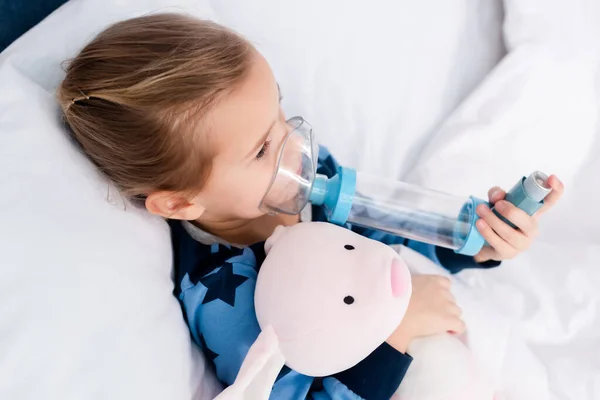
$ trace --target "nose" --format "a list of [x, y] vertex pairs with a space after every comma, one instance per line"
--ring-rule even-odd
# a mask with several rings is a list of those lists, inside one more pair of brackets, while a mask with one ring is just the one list
[[295, 172], [297, 173], [301, 171], [299, 171], [302, 159], [302, 156], [305, 144], [303, 141], [303, 139], [296, 134], [293, 134], [288, 137], [286, 142], [284, 146], [281, 151], [282, 157], [282, 165], [289, 171], [293, 173]]
[[391, 283], [392, 295], [397, 298], [404, 296], [406, 292], [408, 285], [408, 281], [409, 277], [408, 270], [405, 264], [399, 258], [394, 258], [391, 265]]

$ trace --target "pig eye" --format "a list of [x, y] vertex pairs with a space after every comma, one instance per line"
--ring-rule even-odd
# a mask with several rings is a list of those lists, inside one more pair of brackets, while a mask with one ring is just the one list
[[354, 303], [354, 298], [351, 296], [346, 296], [344, 299], [344, 303], [348, 305], [350, 305]]
[[343, 247], [347, 250], [354, 250], [355, 248], [354, 246], [350, 245], [346, 245]]

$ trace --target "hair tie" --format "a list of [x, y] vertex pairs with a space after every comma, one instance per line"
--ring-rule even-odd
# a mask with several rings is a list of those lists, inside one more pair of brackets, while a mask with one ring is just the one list
[[89, 100], [90, 98], [91, 97], [82, 93], [83, 95], [84, 96], [76, 97], [72, 98], [71, 104], [74, 104], [78, 102], [79, 101], [85, 100]]

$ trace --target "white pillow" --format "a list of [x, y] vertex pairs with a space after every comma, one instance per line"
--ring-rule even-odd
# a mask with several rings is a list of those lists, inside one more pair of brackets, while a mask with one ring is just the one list
[[333, 1], [280, 2], [276, 0], [245, 1], [141, 0], [79, 0], [66, 4], [0, 55], [0, 217], [0, 399], [172, 399], [211, 398], [218, 386], [192, 343], [172, 291], [170, 234], [164, 222], [126, 204], [71, 144], [60, 126], [54, 92], [63, 75], [59, 66], [109, 23], [154, 11], [179, 10], [218, 20], [248, 35], [268, 57], [282, 84], [287, 114], [303, 114], [314, 126], [317, 134], [343, 162], [386, 175], [398, 175], [406, 171], [437, 124], [470, 91], [503, 54], [500, 39], [500, 8], [497, 2], [463, 0], [450, 2], [440, 0], [391, 2]]
[[270, 62], [281, 85], [287, 115], [302, 115], [313, 125], [317, 140], [326, 145], [343, 164], [386, 176], [401, 177], [408, 171], [436, 128], [455, 107], [484, 77], [504, 55], [501, 33], [502, 15], [501, 1], [460, 0], [451, 2], [434, 0], [416, 1], [323, 1], [279, 2], [271, 0], [214, 0], [212, 5], [220, 21], [240, 31], [256, 44]]
[[160, 8], [166, 1], [147, 1], [132, 5], [122, 2], [82, 1], [69, 3], [15, 43], [0, 58], [0, 181], [2, 186], [0, 238], [0, 399], [173, 399], [212, 398], [219, 388], [211, 374], [206, 375], [202, 354], [192, 344], [177, 301], [173, 295], [172, 258], [168, 227], [164, 221], [125, 204], [118, 195], [84, 158], [69, 141], [59, 122], [59, 115], [54, 93], [62, 75], [60, 63], [71, 56], [99, 30], [110, 22]]
[[407, 180], [426, 186], [450, 192], [486, 196], [486, 190], [495, 183], [509, 189], [519, 178], [536, 170], [557, 174], [568, 187], [574, 182], [597, 136], [597, 123], [600, 112], [600, 103], [596, 83], [599, 73], [600, 48], [597, 37], [600, 32], [600, 5], [586, 0], [505, 0], [505, 15], [504, 33], [510, 52], [475, 90], [441, 126], [419, 157], [418, 162], [407, 175]]

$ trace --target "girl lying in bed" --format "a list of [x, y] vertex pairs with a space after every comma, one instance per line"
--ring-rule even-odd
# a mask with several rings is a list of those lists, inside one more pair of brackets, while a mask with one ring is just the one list
[[[267, 215], [258, 207], [275, 172], [277, 159], [284, 140], [293, 128], [280, 108], [281, 91], [267, 62], [249, 42], [232, 31], [213, 23], [175, 14], [161, 14], [128, 20], [110, 27], [95, 38], [69, 65], [58, 94], [64, 117], [75, 139], [89, 158], [127, 195], [142, 202], [149, 212], [168, 218], [171, 227], [176, 271], [176, 294], [181, 302], [192, 336], [214, 366], [218, 377], [226, 384], [232, 383], [249, 348], [259, 333], [253, 302], [253, 281], [264, 254], [262, 243], [278, 225], [325, 220], [323, 209], [315, 206], [307, 208], [299, 215]], [[404, 320], [388, 340], [362, 362], [343, 373], [317, 380], [284, 368], [274, 386], [272, 399], [347, 399], [352, 398], [387, 399], [396, 391], [412, 360], [405, 350], [413, 338], [446, 331], [461, 332], [465, 329], [459, 309], [450, 292], [450, 280], [435, 276], [413, 277], [413, 296]], [[514, 257], [529, 247], [537, 234], [537, 218], [560, 198], [564, 187], [554, 175], [547, 181], [553, 189], [543, 209], [532, 217], [503, 200], [505, 192], [493, 187], [488, 196], [500, 213], [519, 228], [514, 229], [492, 213], [488, 207], [480, 205], [478, 229], [490, 245], [474, 257], [467, 257], [439, 248], [429, 248], [425, 253], [453, 273], [468, 268], [489, 268], [499, 265], [501, 260]], [[347, 226], [358, 233], [389, 244], [403, 244], [424, 249], [407, 239], [353, 226]], [[330, 176], [335, 172], [337, 163], [324, 147], [318, 155], [318, 172]]]

